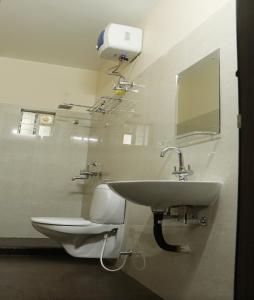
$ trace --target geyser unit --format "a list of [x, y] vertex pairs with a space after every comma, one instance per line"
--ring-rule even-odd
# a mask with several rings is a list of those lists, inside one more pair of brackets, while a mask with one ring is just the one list
[[142, 47], [142, 35], [143, 31], [139, 28], [122, 25], [116, 24], [111, 23], [100, 33], [96, 47], [100, 56], [105, 59], [112, 60], [121, 60], [132, 61], [137, 55], [141, 53]]

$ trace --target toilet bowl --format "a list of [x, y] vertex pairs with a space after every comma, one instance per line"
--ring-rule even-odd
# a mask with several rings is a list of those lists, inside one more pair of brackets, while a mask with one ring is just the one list
[[38, 231], [61, 244], [68, 254], [75, 257], [92, 258], [98, 258], [100, 257], [104, 241], [104, 234], [109, 233], [104, 254], [104, 258], [110, 258], [114, 259], [119, 257], [124, 231], [125, 205], [125, 199], [115, 193], [105, 184], [101, 184], [96, 187], [93, 196], [89, 216], [89, 220], [82, 218], [65, 218], [43, 217], [35, 217], [31, 218], [32, 226]]

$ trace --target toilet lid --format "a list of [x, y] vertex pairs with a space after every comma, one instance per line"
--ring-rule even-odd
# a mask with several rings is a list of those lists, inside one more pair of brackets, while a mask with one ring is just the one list
[[91, 222], [82, 218], [65, 218], [47, 217], [35, 217], [31, 218], [32, 222], [43, 224], [55, 225], [70, 226], [83, 226], [91, 224]]

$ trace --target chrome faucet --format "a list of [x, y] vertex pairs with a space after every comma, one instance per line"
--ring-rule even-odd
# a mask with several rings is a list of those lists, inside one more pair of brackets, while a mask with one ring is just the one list
[[82, 180], [88, 179], [88, 176], [83, 176], [85, 175], [81, 176], [75, 176], [70, 179], [73, 181], [77, 180], [81, 180], [84, 179]]
[[175, 150], [177, 154], [179, 162], [179, 165], [178, 170], [175, 166], [174, 169], [175, 170], [171, 173], [179, 177], [179, 181], [187, 181], [189, 176], [193, 174], [193, 172], [191, 169], [190, 165], [189, 164], [187, 170], [186, 167], [184, 165], [184, 160], [182, 151], [177, 147], [167, 147], [161, 150], [160, 157], [164, 157], [167, 152], [173, 150]]
[[80, 176], [76, 176], [72, 177], [72, 181], [79, 180], [83, 180], [88, 179], [91, 175], [91, 177], [94, 176], [101, 176], [101, 172], [91, 171], [90, 170], [90, 166], [97, 166], [98, 164], [98, 163], [94, 161], [89, 163], [88, 162], [87, 169], [84, 169], [80, 170]]
[[87, 179], [90, 177], [88, 176], [94, 176], [101, 175], [101, 173], [99, 172], [92, 172], [84, 170], [81, 170], [80, 172], [80, 176], [76, 176], [72, 177], [72, 181], [78, 180]]

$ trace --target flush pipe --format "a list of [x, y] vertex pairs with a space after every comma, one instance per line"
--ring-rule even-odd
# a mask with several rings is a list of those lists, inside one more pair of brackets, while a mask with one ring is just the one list
[[120, 252], [120, 257], [123, 256], [124, 256], [123, 260], [121, 265], [114, 269], [109, 268], [104, 264], [103, 259], [104, 252], [105, 250], [108, 237], [111, 234], [115, 234], [117, 233], [117, 229], [114, 229], [110, 232], [106, 232], [104, 235], [104, 240], [102, 249], [100, 257], [100, 262], [103, 269], [110, 272], [115, 272], [119, 271], [124, 268], [124, 267], [126, 264], [128, 258], [133, 255], [139, 255], [142, 257], [143, 261], [143, 266], [140, 270], [146, 269], [145, 268], [145, 260], [144, 256], [134, 250], [131, 250]]

